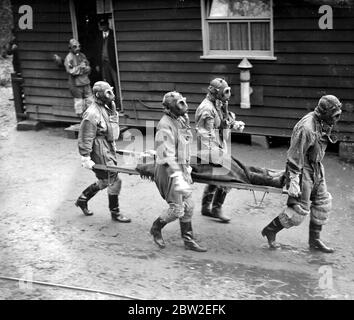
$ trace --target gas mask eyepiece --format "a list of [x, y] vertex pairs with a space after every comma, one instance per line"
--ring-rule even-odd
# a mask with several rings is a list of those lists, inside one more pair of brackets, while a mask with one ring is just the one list
[[186, 99], [187, 98], [183, 97], [179, 99], [178, 98], [177, 103], [178, 105], [185, 106], [187, 105], [186, 100]]
[[187, 101], [186, 103], [186, 98], [182, 97], [184, 98], [182, 98], [178, 100], [177, 101], [176, 105], [178, 110], [179, 110], [180, 114], [183, 115], [187, 112], [188, 108]]
[[115, 96], [113, 92], [113, 88], [109, 88], [111, 89], [106, 89], [104, 92], [104, 97], [109, 100], [113, 101], [115, 98]]
[[342, 110], [340, 110], [334, 114], [332, 118], [333, 118], [333, 123], [336, 124], [340, 119], [342, 112]]
[[229, 87], [227, 87], [223, 90], [222, 95], [222, 100], [229, 100], [231, 96], [231, 88]]

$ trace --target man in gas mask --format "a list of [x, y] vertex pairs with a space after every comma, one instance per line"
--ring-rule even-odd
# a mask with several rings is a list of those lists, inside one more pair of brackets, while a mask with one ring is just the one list
[[[226, 81], [220, 78], [216, 78], [210, 82], [208, 89], [208, 93], [206, 97], [199, 106], [196, 111], [195, 117], [197, 134], [198, 158], [204, 163], [219, 164], [223, 162], [227, 154], [226, 142], [232, 129], [242, 132], [245, 125], [243, 121], [236, 121], [235, 114], [228, 110], [228, 102], [231, 96], [231, 89]], [[226, 224], [231, 219], [225, 215], [222, 210], [222, 206], [225, 200], [226, 196], [230, 189], [226, 187], [219, 187], [215, 185], [206, 185], [202, 199], [202, 215], [218, 219]]]
[[161, 248], [165, 248], [165, 243], [162, 237], [161, 230], [165, 225], [179, 218], [182, 238], [187, 249], [199, 252], [207, 251], [195, 241], [193, 234], [192, 225], [193, 204], [191, 196], [191, 185], [190, 148], [192, 134], [187, 113], [188, 107], [185, 99], [179, 92], [169, 92], [164, 97], [162, 103], [164, 107], [164, 114], [157, 127], [157, 132], [155, 138], [157, 156], [154, 175], [154, 180], [162, 197], [169, 204], [169, 209], [155, 220], [151, 228], [150, 232], [153, 237], [156, 244]]
[[119, 138], [119, 122], [118, 115], [114, 101], [115, 97], [113, 89], [107, 82], [100, 81], [95, 83], [93, 87], [94, 101], [84, 114], [80, 127], [78, 141], [79, 152], [81, 156], [83, 167], [94, 171], [98, 181], [86, 188], [82, 193], [75, 203], [83, 212], [86, 216], [90, 216], [94, 214], [88, 209], [88, 202], [97, 192], [106, 188], [108, 189], [108, 195], [109, 207], [112, 219], [118, 222], [127, 223], [132, 221], [120, 213], [119, 204], [119, 195], [121, 188], [121, 181], [116, 173], [93, 169], [94, 164], [102, 164], [110, 166], [117, 166], [116, 149], [115, 141]]
[[262, 235], [267, 238], [270, 248], [275, 248], [279, 246], [275, 243], [277, 233], [284, 228], [288, 228], [299, 225], [304, 219], [306, 215], [310, 214], [309, 238], [309, 243], [310, 249], [317, 250], [326, 253], [331, 253], [335, 251], [326, 245], [320, 238], [321, 227], [326, 224], [329, 216], [332, 205], [332, 199], [331, 195], [327, 190], [324, 168], [322, 162], [328, 142], [335, 142], [332, 133], [333, 126], [337, 123], [340, 118], [341, 112], [341, 103], [334, 95], [327, 95], [320, 98], [317, 106], [314, 111], [307, 114], [297, 123], [293, 130], [290, 147], [287, 154], [287, 163], [286, 167], [288, 183], [287, 183], [289, 198], [288, 196], [287, 206], [280, 215], [273, 220], [270, 224], [263, 229]]
[[80, 118], [88, 107], [93, 101], [93, 97], [91, 88], [90, 83], [89, 75], [91, 72], [91, 68], [89, 62], [86, 57], [81, 51], [81, 47], [79, 42], [75, 39], [71, 39], [69, 42], [69, 52], [65, 59], [64, 64], [66, 71], [69, 75], [69, 89], [74, 99], [74, 106], [75, 112]]

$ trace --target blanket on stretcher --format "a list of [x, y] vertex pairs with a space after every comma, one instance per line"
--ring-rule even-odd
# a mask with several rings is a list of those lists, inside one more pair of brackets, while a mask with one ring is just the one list
[[[286, 180], [285, 170], [276, 170], [252, 166], [247, 166], [234, 157], [231, 157], [229, 162], [225, 165], [204, 164], [200, 163], [199, 159], [192, 157], [191, 161], [192, 173], [191, 172], [192, 179], [196, 179], [214, 182], [214, 180], [216, 185], [220, 182], [233, 182], [257, 185], [268, 186], [282, 189], [285, 184]], [[141, 177], [154, 180], [154, 175], [155, 163], [150, 163], [146, 164], [138, 164], [135, 170], [139, 173]]]

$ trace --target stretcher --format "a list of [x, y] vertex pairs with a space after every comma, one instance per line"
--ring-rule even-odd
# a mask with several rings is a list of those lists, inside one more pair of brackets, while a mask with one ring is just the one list
[[[217, 181], [192, 176], [194, 183], [211, 184], [241, 190], [247, 190], [252, 192], [255, 204], [259, 207], [262, 206], [264, 200], [267, 194], [271, 193], [278, 194], [287, 194], [287, 190], [284, 188], [277, 188], [269, 186], [248, 184], [229, 181]], [[141, 175], [138, 171], [133, 168], [129, 167], [112, 166], [97, 164], [92, 168], [100, 170], [111, 172], [120, 173], [131, 175]], [[149, 153], [137, 153], [133, 151], [123, 150], [118, 150], [117, 153], [121, 155], [134, 157], [136, 156], [143, 157], [145, 156], [148, 157], [152, 155]], [[263, 194], [259, 202], [256, 196], [256, 191], [264, 193]]]

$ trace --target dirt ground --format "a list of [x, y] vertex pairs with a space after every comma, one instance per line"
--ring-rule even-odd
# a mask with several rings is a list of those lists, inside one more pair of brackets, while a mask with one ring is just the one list
[[[166, 206], [154, 184], [134, 176], [122, 175], [121, 210], [132, 218], [132, 224], [121, 224], [112, 222], [108, 211], [106, 191], [99, 193], [89, 204], [95, 216], [86, 217], [74, 206], [74, 202], [84, 187], [94, 182], [94, 174], [80, 167], [80, 158], [77, 151], [77, 140], [66, 139], [63, 128], [46, 127], [40, 131], [19, 132], [15, 129], [11, 88], [0, 88], [0, 276], [22, 278], [107, 291], [140, 299], [354, 299], [354, 237], [353, 192], [354, 166], [340, 161], [336, 154], [327, 154], [324, 163], [327, 169], [328, 187], [334, 198], [334, 208], [331, 220], [322, 233], [322, 237], [337, 249], [332, 256], [308, 251], [308, 219], [299, 227], [282, 231], [278, 237], [282, 249], [270, 251], [260, 233], [261, 229], [280, 212], [287, 198], [276, 194], [268, 194], [261, 209], [254, 205], [253, 194], [249, 191], [232, 190], [226, 199], [225, 210], [233, 218], [230, 224], [221, 224], [200, 215], [200, 204], [203, 186], [195, 183], [193, 196], [196, 207], [193, 224], [196, 236], [209, 250], [205, 253], [195, 253], [184, 249], [177, 221], [167, 226], [163, 231], [167, 246], [164, 250], [157, 249], [148, 232], [152, 222]], [[122, 299], [116, 296], [59, 288], [55, 288], [0, 279], [0, 299]], [[232, 148], [233, 154], [246, 163], [272, 168], [283, 168], [287, 147], [279, 147], [266, 150], [261, 147], [233, 143]], [[119, 148], [133, 148], [128, 142], [120, 141]]]

